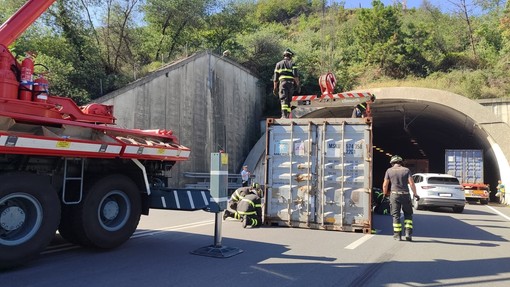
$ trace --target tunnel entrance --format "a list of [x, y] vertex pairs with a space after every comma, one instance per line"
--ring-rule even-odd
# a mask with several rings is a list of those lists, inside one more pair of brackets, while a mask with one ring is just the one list
[[[406, 159], [413, 159], [428, 160], [429, 164], [428, 172], [445, 173], [445, 149], [482, 149], [484, 154], [484, 175], [486, 183], [490, 184], [491, 190], [495, 190], [500, 175], [495, 155], [487, 139], [487, 134], [478, 125], [475, 121], [466, 115], [452, 108], [439, 103], [401, 99], [381, 99], [372, 105], [373, 133], [373, 143], [374, 147], [373, 154], [373, 187], [381, 187], [385, 171], [389, 166], [389, 158], [396, 153]], [[303, 118], [342, 118], [351, 117], [352, 107], [329, 107], [312, 111], [300, 117]]]

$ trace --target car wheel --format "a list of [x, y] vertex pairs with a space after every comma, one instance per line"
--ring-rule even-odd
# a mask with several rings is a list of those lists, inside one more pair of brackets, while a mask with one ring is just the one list
[[480, 199], [480, 204], [484, 205], [488, 204], [488, 199]]
[[453, 207], [453, 212], [458, 213], [462, 213], [464, 209], [463, 205], [462, 207]]

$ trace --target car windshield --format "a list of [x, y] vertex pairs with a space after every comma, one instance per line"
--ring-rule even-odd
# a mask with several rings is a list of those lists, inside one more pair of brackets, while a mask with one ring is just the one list
[[445, 177], [431, 177], [428, 179], [428, 183], [431, 184], [440, 184], [455, 185], [459, 185], [459, 181], [455, 178]]

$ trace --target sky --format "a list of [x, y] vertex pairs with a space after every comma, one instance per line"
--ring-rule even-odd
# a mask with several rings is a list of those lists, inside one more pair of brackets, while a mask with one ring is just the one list
[[[372, 0], [344, 0], [346, 8], [371, 8]], [[446, 0], [429, 0], [430, 3], [436, 7], [440, 8], [441, 11], [446, 12], [451, 12], [454, 6]], [[423, 0], [407, 0], [407, 8], [417, 8], [421, 6]], [[382, 0], [383, 4], [386, 6], [394, 4], [397, 0]], [[339, 3], [343, 1], [337, 0], [330, 0], [330, 2], [335, 2]], [[467, 0], [468, 5], [472, 0]], [[403, 2], [402, 0], [397, 2]]]

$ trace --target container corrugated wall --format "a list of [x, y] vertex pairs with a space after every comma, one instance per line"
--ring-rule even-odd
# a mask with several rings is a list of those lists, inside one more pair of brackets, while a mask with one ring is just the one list
[[445, 173], [455, 176], [462, 183], [484, 183], [484, 176], [483, 172], [484, 170], [483, 151], [476, 149], [447, 149], [445, 152]]
[[269, 119], [267, 123], [265, 220], [267, 224], [329, 230], [370, 232], [371, 228], [370, 192], [372, 181], [372, 145], [371, 124], [361, 119], [347, 119], [326, 119]]

